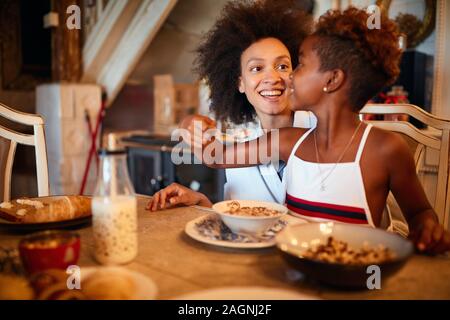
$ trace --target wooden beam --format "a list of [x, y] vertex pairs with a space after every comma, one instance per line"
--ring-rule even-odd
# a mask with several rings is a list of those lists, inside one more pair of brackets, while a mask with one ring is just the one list
[[96, 82], [104, 87], [108, 96], [107, 105], [112, 102], [122, 87], [156, 34], [175, 5], [178, 0], [141, 0], [140, 5], [132, 20], [109, 58], [101, 67], [100, 71], [96, 77]]
[[52, 11], [57, 12], [59, 17], [59, 26], [52, 28], [52, 80], [56, 82], [65, 81], [69, 81], [76, 82], [80, 80], [82, 72], [82, 58], [81, 51], [82, 41], [81, 29], [69, 29], [66, 24], [66, 20], [68, 16], [67, 12], [67, 8], [72, 5], [81, 6], [81, 0], [52, 0]]
[[103, 12], [98, 19], [92, 31], [87, 37], [86, 41], [83, 48], [83, 73], [82, 82], [96, 82], [98, 74], [103, 66], [108, 60], [115, 49], [141, 3], [141, 0], [121, 0], [119, 1], [109, 1]]

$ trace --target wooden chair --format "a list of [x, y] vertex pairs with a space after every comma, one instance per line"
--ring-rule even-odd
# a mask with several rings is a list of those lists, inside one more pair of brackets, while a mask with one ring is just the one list
[[24, 125], [33, 126], [33, 134], [26, 134], [18, 132], [0, 125], [0, 180], [0, 196], [2, 201], [6, 201], [10, 200], [11, 186], [11, 178], [13, 164], [17, 143], [36, 147], [35, 148], [38, 194], [40, 196], [49, 196], [48, 169], [44, 128], [44, 121], [42, 117], [38, 115], [25, 113], [14, 110], [0, 102], [0, 116], [14, 122]]
[[367, 104], [360, 112], [361, 115], [368, 114], [384, 115], [395, 114], [406, 114], [418, 120], [427, 126], [427, 129], [422, 130], [405, 121], [366, 121], [380, 128], [402, 134], [406, 139], [413, 151], [417, 170], [419, 172], [426, 148], [435, 149], [439, 156], [438, 163], [437, 182], [434, 202], [430, 199], [434, 209], [445, 228], [450, 229], [449, 211], [450, 207], [449, 178], [449, 151], [450, 129], [450, 119], [439, 118], [414, 105], [408, 104], [398, 104], [394, 105], [386, 104]]

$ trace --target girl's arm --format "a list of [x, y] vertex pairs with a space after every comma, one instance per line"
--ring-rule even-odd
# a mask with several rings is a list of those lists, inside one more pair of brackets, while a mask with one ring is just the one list
[[438, 218], [427, 199], [426, 195], [416, 173], [416, 169], [412, 155], [408, 146], [404, 139], [399, 136], [391, 134], [386, 145], [388, 172], [390, 180], [390, 187], [408, 222], [410, 229], [410, 237], [415, 243], [419, 250], [434, 254], [446, 252], [450, 250], [450, 233], [444, 230], [443, 226], [439, 224]]
[[206, 141], [203, 139], [202, 143], [196, 143], [192, 144], [195, 156], [202, 161], [202, 163], [212, 168], [231, 168], [246, 167], [263, 164], [271, 162], [276, 163], [280, 160], [286, 161], [295, 142], [304, 131], [303, 129], [293, 128], [283, 128], [270, 131], [258, 138], [253, 140], [241, 143], [231, 143], [225, 144], [213, 137], [211, 140]]

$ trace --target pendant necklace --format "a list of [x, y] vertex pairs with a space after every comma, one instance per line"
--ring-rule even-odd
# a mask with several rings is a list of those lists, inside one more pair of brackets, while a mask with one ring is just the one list
[[316, 160], [321, 180], [320, 187], [320, 189], [322, 192], [326, 190], [325, 182], [334, 170], [339, 163], [340, 163], [346, 152], [352, 143], [358, 131], [361, 126], [362, 122], [360, 122], [346, 146], [336, 162], [332, 168], [324, 178], [322, 178], [322, 172], [320, 166], [319, 160], [319, 156], [317, 144], [316, 131], [318, 129], [314, 129], [313, 133], [315, 149], [316, 156]]

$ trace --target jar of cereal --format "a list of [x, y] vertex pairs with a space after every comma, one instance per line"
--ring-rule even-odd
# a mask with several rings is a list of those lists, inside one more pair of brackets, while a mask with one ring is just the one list
[[101, 159], [100, 170], [92, 202], [93, 227], [94, 243], [94, 255], [96, 260], [102, 264], [124, 264], [130, 262], [136, 257], [138, 249], [137, 228], [137, 202], [133, 187], [130, 181], [127, 169], [126, 160], [126, 152], [122, 150], [101, 150], [99, 154]]

